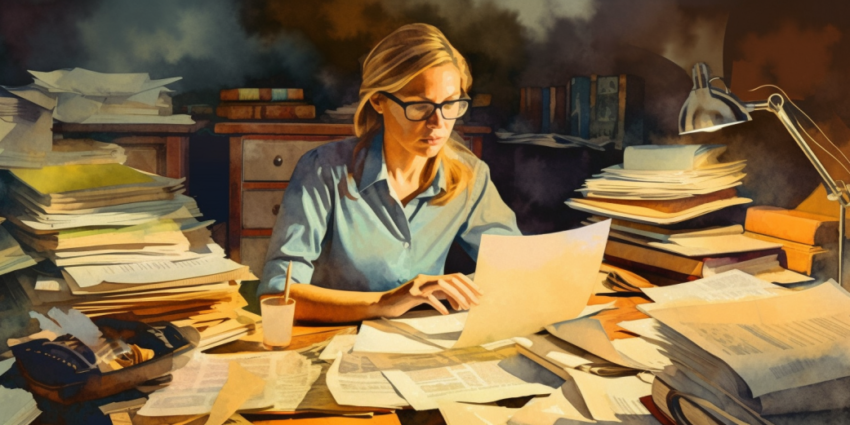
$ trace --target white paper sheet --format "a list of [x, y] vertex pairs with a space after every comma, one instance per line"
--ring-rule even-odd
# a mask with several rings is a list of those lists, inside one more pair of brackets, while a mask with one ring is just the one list
[[618, 416], [645, 416], [654, 423], [651, 414], [638, 399], [651, 394], [651, 381], [647, 382], [637, 376], [615, 377], [602, 377], [575, 370], [568, 371], [578, 387], [591, 414], [595, 420], [601, 421], [622, 422]]
[[74, 279], [81, 288], [92, 287], [104, 282], [136, 284], [177, 280], [226, 272], [235, 270], [243, 266], [228, 259], [222, 258], [216, 255], [207, 257], [179, 262], [161, 261], [144, 263], [122, 264], [110, 266], [86, 266], [68, 267], [64, 270]]
[[616, 364], [630, 368], [645, 370], [651, 370], [656, 369], [650, 365], [644, 364], [621, 353], [617, 350], [609, 339], [600, 321], [591, 317], [562, 322], [547, 326], [546, 330], [556, 337], [585, 350], [597, 356]]
[[739, 270], [730, 270], [719, 274], [694, 281], [664, 287], [642, 288], [642, 291], [656, 304], [643, 304], [637, 307], [644, 310], [659, 308], [663, 305], [673, 303], [696, 302], [714, 302], [738, 300], [750, 297], [766, 297], [773, 296], [787, 291], [785, 289], [759, 279]]
[[341, 353], [347, 353], [352, 349], [355, 343], [357, 335], [335, 335], [326, 347], [320, 354], [319, 359], [331, 362]]
[[574, 381], [568, 381], [563, 387], [556, 390], [544, 398], [536, 398], [531, 400], [511, 417], [508, 423], [510, 425], [572, 425], [576, 423], [594, 423], [581, 395], [575, 387]]
[[512, 415], [520, 409], [497, 406], [479, 405], [446, 401], [438, 403], [439, 409], [447, 425], [499, 425], [506, 424]]

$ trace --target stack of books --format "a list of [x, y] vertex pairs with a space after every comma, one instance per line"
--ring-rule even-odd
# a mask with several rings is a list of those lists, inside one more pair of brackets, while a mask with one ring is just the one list
[[43, 166], [47, 154], [51, 149], [52, 136], [51, 128], [53, 123], [52, 112], [55, 105], [55, 100], [35, 90], [23, 87], [21, 88], [0, 88], [0, 168], [20, 167], [25, 168], [37, 168]]
[[240, 308], [247, 304], [238, 292], [240, 280], [253, 278], [247, 267], [226, 259], [223, 249], [213, 242], [206, 227], [212, 222], [197, 222], [200, 213], [193, 199], [183, 194], [183, 179], [173, 179], [141, 172], [120, 163], [50, 166], [39, 169], [12, 169], [9, 184], [9, 200], [4, 210], [10, 232], [30, 251], [48, 261], [39, 266], [42, 276], [19, 272], [18, 280], [36, 307], [46, 309], [55, 306], [72, 307], [92, 317], [107, 316], [146, 322], [168, 321], [194, 325], [202, 329], [201, 346], [226, 342], [249, 332], [257, 321]]
[[845, 420], [850, 400], [843, 395], [850, 380], [850, 362], [844, 354], [850, 346], [850, 329], [844, 319], [850, 306], [850, 295], [832, 281], [804, 291], [789, 291], [763, 285], [743, 273], [734, 272], [716, 276], [709, 284], [696, 288], [676, 287], [674, 292], [649, 296], [668, 300], [644, 309], [653, 319], [627, 323], [626, 327], [663, 348], [673, 364], [656, 375], [652, 388], [652, 400], [664, 414], [680, 423], [840, 423]]
[[746, 198], [738, 197], [735, 187], [742, 184], [744, 161], [720, 163], [717, 158], [726, 150], [724, 145], [686, 145], [664, 146], [647, 145], [627, 147], [624, 153], [624, 163], [604, 169], [603, 173], [587, 180], [583, 188], [577, 190], [585, 196], [566, 201], [569, 207], [594, 214], [586, 221], [590, 223], [612, 218], [613, 222], [605, 255], [606, 262], [637, 272], [656, 284], [669, 284], [698, 279], [731, 269], [740, 269], [771, 282], [790, 284], [810, 281], [809, 277], [787, 270], [786, 256], [780, 243], [749, 237], [739, 223], [709, 227], [691, 227], [687, 224], [692, 220], [727, 207], [752, 202]]
[[811, 276], [817, 272], [831, 266], [833, 258], [829, 253], [837, 250], [839, 218], [814, 213], [768, 206], [756, 206], [748, 208], [744, 226], [746, 235], [750, 237], [781, 245], [787, 259], [787, 268]]
[[295, 88], [238, 88], [221, 90], [220, 95], [221, 101], [216, 109], [216, 114], [221, 117], [233, 120], [311, 120], [316, 118], [316, 111], [315, 106], [305, 101], [303, 89]]

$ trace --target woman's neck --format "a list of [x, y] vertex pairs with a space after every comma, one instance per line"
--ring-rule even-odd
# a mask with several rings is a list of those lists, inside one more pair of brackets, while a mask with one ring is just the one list
[[399, 143], [388, 143], [385, 139], [384, 148], [384, 156], [387, 169], [388, 177], [399, 183], [419, 185], [420, 177], [427, 164], [428, 158], [423, 156], [416, 155], [406, 150]]

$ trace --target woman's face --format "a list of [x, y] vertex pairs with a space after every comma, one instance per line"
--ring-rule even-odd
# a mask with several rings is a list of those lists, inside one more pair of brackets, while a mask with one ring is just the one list
[[[372, 99], [372, 104], [378, 112], [383, 114], [385, 133], [385, 143], [396, 143], [409, 152], [418, 156], [433, 157], [442, 149], [451, 133], [455, 120], [446, 120], [438, 109], [425, 121], [411, 121], [406, 118], [404, 108], [393, 100], [381, 95], [374, 95]], [[461, 95], [460, 74], [454, 64], [444, 64], [429, 68], [418, 75], [400, 90], [392, 94], [403, 102], [417, 102], [426, 101], [438, 104], [445, 101], [459, 99]]]

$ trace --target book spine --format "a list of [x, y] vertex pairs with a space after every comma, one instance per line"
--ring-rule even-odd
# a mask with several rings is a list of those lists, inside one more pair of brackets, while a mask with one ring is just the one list
[[552, 126], [552, 132], [559, 134], [568, 134], [568, 128], [569, 118], [567, 98], [567, 86], [559, 86], [554, 88], [555, 107], [554, 108]]
[[569, 105], [570, 115], [570, 135], [580, 137], [585, 139], [589, 139], [590, 110], [590, 78], [586, 77], [572, 77], [570, 84], [570, 101]]
[[552, 106], [550, 102], [552, 100], [550, 88], [546, 87], [541, 89], [541, 116], [540, 133], [546, 134], [550, 133], [552, 113], [554, 112], [551, 107]]
[[540, 134], [543, 118], [542, 102], [543, 92], [542, 88], [536, 87], [528, 88], [529, 116], [529, 120], [531, 125], [531, 132]]
[[644, 144], [644, 81], [639, 77], [625, 74], [619, 76], [619, 93], [618, 97], [619, 105], [617, 125], [616, 139], [615, 143], [617, 148], [621, 149], [629, 146], [640, 145]]
[[290, 119], [316, 119], [315, 105], [219, 105], [216, 109], [217, 115], [228, 119], [238, 120], [265, 119], [269, 120]]
[[590, 127], [590, 138], [604, 137], [605, 138], [614, 139], [617, 126], [619, 103], [618, 87], [619, 85], [619, 77], [615, 76], [603, 76], [596, 79], [596, 97], [592, 107], [592, 113]]
[[225, 101], [265, 101], [270, 102], [300, 100], [304, 98], [303, 93], [303, 89], [291, 88], [239, 88], [235, 89], [224, 89], [220, 91], [220, 100]]
[[819, 230], [824, 222], [787, 214], [786, 210], [769, 208], [753, 207], [747, 209], [745, 224], [745, 230], [799, 243], [810, 245], [817, 245], [838, 240], [837, 236], [828, 232], [822, 232], [819, 236]]
[[671, 271], [683, 277], [690, 276], [696, 276], [698, 277], [702, 275], [703, 262], [701, 261], [630, 244], [609, 240], [607, 243], [604, 254], [606, 259], [610, 258], [614, 259], [625, 260], [634, 263], [649, 266], [651, 271], [658, 273], [660, 271]]

